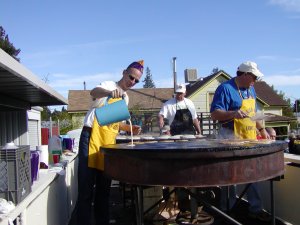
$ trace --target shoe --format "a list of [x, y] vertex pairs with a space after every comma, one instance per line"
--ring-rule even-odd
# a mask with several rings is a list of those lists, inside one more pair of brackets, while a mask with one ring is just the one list
[[187, 211], [183, 212], [182, 211], [178, 213], [175, 222], [181, 225], [209, 225], [213, 224], [215, 218], [203, 210], [201, 210], [203, 209], [199, 210], [195, 218], [191, 218], [191, 216], [190, 212]]
[[197, 217], [193, 219], [191, 219], [191, 224], [196, 225], [209, 225], [213, 224], [214, 220], [214, 217], [209, 214], [203, 210], [200, 211], [202, 212], [198, 212]]
[[249, 211], [248, 216], [249, 218], [261, 221], [262, 222], [270, 222], [272, 220], [272, 216], [270, 214], [263, 210], [260, 211], [256, 213], [250, 212]]
[[175, 221], [179, 224], [184, 224], [189, 223], [190, 219], [191, 219], [191, 215], [190, 212], [186, 211], [180, 211], [177, 215]]

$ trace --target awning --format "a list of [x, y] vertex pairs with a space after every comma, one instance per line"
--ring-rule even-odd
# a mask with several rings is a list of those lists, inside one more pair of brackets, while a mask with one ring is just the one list
[[33, 106], [40, 106], [63, 105], [67, 105], [68, 103], [67, 99], [62, 96], [21, 64], [1, 49], [0, 50], [0, 111], [8, 110], [29, 109]]

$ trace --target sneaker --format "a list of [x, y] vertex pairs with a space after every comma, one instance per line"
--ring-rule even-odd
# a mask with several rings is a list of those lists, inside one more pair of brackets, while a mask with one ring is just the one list
[[260, 211], [256, 213], [250, 212], [249, 211], [248, 216], [249, 218], [261, 221], [262, 222], [270, 222], [272, 220], [272, 216], [270, 214], [263, 210]]
[[191, 224], [196, 225], [209, 225], [213, 224], [214, 220], [214, 217], [209, 214], [203, 210], [201, 210], [200, 214], [198, 211], [197, 217], [195, 219], [191, 220]]
[[213, 224], [215, 218], [203, 210], [200, 211], [199, 210], [195, 218], [191, 218], [191, 216], [190, 212], [182, 212], [182, 211], [177, 215], [176, 222], [177, 223], [181, 225], [209, 225]]
[[191, 218], [191, 216], [190, 212], [186, 211], [180, 211], [177, 215], [175, 221], [179, 224], [185, 224], [189, 223], [189, 222]]

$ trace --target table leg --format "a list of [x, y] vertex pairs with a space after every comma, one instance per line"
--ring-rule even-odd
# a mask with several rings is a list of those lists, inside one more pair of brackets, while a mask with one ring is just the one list
[[273, 183], [273, 179], [271, 179], [270, 182], [270, 193], [271, 197], [270, 195], [271, 199], [271, 211], [272, 221], [272, 225], [275, 225], [275, 203], [274, 194]]
[[136, 217], [136, 221], [137, 225], [143, 225], [143, 190], [141, 186], [137, 185], [135, 188], [135, 201]]

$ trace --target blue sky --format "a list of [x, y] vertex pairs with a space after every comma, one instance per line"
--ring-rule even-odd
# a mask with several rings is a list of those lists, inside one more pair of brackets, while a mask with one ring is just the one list
[[[198, 78], [209, 75], [215, 66], [234, 76], [236, 69], [241, 62], [249, 60], [257, 62], [260, 69], [265, 75], [264, 80], [291, 99], [300, 98], [300, 0], [155, 0], [142, 1], [130, 0], [112, 0], [108, 1], [94, 0], [79, 1], [63, 0], [34, 1], [0, 0], [1, 5], [0, 24], [9, 36], [10, 40], [16, 47], [21, 49], [20, 57], [21, 63], [42, 79], [47, 77], [50, 86], [67, 98], [68, 90], [74, 90], [83, 89], [84, 80], [89, 90], [104, 80], [119, 80], [123, 69], [134, 60], [145, 59], [145, 66], [150, 68], [156, 87], [173, 87], [172, 57], [177, 57], [177, 82], [184, 82], [184, 69], [198, 69]], [[134, 86], [141, 89], [143, 83]]]

